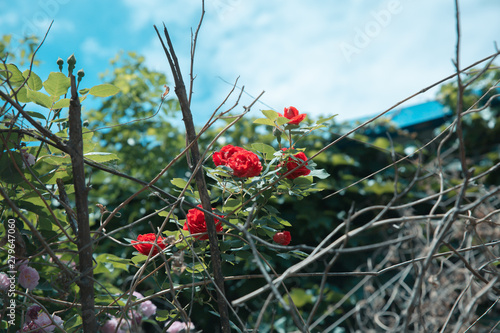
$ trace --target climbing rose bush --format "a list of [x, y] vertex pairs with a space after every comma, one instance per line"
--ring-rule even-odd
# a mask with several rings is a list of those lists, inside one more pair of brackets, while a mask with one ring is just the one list
[[[188, 211], [187, 218], [182, 230], [188, 230], [192, 234], [204, 233], [206, 234], [194, 236], [196, 238], [200, 240], [208, 240], [206, 221], [205, 220], [205, 216], [203, 212], [197, 209], [193, 208]], [[214, 219], [216, 226], [216, 231], [220, 232], [224, 231], [222, 225], [218, 219]], [[198, 205], [198, 207], [202, 208], [202, 205]], [[222, 217], [224, 216], [216, 215]]]
[[233, 170], [233, 175], [242, 178], [254, 177], [259, 175], [262, 170], [261, 162], [256, 154], [243, 148], [230, 145], [226, 145], [219, 152], [215, 152], [213, 156], [213, 161], [216, 166], [223, 165], [227, 166]]
[[[166, 244], [164, 242], [164, 237], [160, 236], [156, 240], [156, 236], [154, 233], [150, 233], [144, 234], [138, 236], [136, 241], [132, 240], [131, 242], [134, 248], [144, 255], [149, 255], [151, 249], [155, 243], [155, 238], [157, 244], [162, 250], [166, 248]], [[158, 247], [154, 246], [153, 250], [152, 255], [156, 255], [158, 253]], [[148, 242], [146, 243], [138, 244], [142, 242]]]
[[291, 241], [291, 236], [290, 232], [286, 231], [282, 231], [284, 232], [278, 232], [273, 236], [273, 240], [277, 243], [284, 246], [288, 245]]
[[279, 117], [284, 117], [291, 120], [287, 124], [297, 125], [301, 122], [306, 118], [306, 114], [300, 114], [298, 110], [295, 107], [291, 106], [287, 108], [284, 108], [284, 114], [279, 113]]
[[[290, 179], [294, 179], [303, 176], [309, 175], [311, 171], [306, 167], [309, 163], [305, 163], [305, 164], [291, 173], [286, 176], [286, 178]], [[291, 157], [290, 156], [285, 164], [287, 171], [287, 172], [292, 170], [296, 168], [301, 162], [299, 162], [295, 160]], [[306, 161], [307, 159], [306, 155], [302, 152], [296, 153], [298, 154], [293, 155], [295, 159], [299, 160]], [[282, 168], [283, 163], [277, 166]], [[281, 150], [285, 151], [288, 149], [284, 148]]]

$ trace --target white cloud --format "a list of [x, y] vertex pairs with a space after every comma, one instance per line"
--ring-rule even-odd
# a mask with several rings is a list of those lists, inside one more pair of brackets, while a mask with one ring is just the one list
[[98, 62], [102, 60], [106, 60], [107, 61], [113, 57], [116, 53], [115, 47], [107, 47], [99, 42], [99, 40], [94, 37], [86, 37], [82, 42], [80, 46], [81, 51], [84, 57], [84, 62], [89, 64], [93, 64]]
[[201, 1], [197, 0], [168, 1], [162, 0], [145, 0], [141, 1], [131, 0], [123, 0], [123, 4], [129, 8], [130, 12], [130, 18], [128, 27], [134, 30], [138, 30], [147, 27], [151, 27], [153, 23], [160, 27], [163, 22], [175, 25], [182, 25], [186, 26], [186, 22], [190, 22], [194, 15], [201, 12]]
[[[209, 0], [206, 5], [207, 12], [200, 35], [195, 63], [196, 81], [194, 106], [206, 115], [222, 101], [230, 87], [217, 77], [233, 82], [240, 75], [239, 85], [245, 85], [247, 91], [256, 97], [264, 89], [263, 102], [279, 111], [292, 104], [305, 112], [316, 114], [339, 113], [339, 119], [348, 119], [379, 112], [452, 73], [454, 69], [451, 60], [454, 56], [456, 37], [453, 4], [426, 0], [418, 2], [396, 1], [373, 2], [355, 1], [337, 3], [322, 1], [304, 3], [300, 1], [275, 1]], [[463, 21], [462, 62], [464, 66], [493, 52], [493, 41], [500, 26], [493, 13], [498, 13], [499, 3], [483, 0], [480, 5], [464, 4], [462, 9]], [[145, 2], [151, 6], [157, 6], [156, 11], [140, 3], [141, 9], [131, 0], [124, 0], [138, 12], [136, 26], [163, 18], [171, 32], [186, 78], [189, 59], [189, 29], [197, 25], [199, 17], [198, 1], [189, 1], [172, 15], [173, 5], [165, 6], [156, 1]], [[149, 62], [157, 64], [161, 62], [164, 70], [168, 71], [163, 51], [157, 42], [148, 42], [144, 50]], [[340, 48], [342, 42], [357, 46], [358, 53], [348, 60]], [[408, 103], [412, 104], [435, 97], [435, 89]], [[355, 43], [359, 32], [369, 35], [368, 41], [361, 46]], [[242, 104], [248, 104], [251, 99], [245, 96]], [[383, 16], [398, 6], [389, 17]], [[268, 108], [258, 104], [257, 108]]]

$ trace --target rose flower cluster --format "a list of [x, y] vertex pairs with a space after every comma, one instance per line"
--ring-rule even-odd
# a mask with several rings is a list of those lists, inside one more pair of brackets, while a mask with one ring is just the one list
[[[259, 176], [263, 168], [258, 156], [254, 153], [241, 147], [235, 146], [229, 144], [223, 147], [212, 156], [215, 166], [226, 166], [230, 168], [234, 177], [243, 178], [247, 178]], [[307, 161], [307, 156], [302, 152], [289, 156], [287, 160], [278, 164], [277, 168], [281, 168], [286, 169], [277, 174], [286, 174], [285, 178], [293, 180], [301, 176], [309, 175], [311, 171], [307, 167], [307, 163], [299, 167], [302, 162]], [[206, 240], [208, 239], [205, 215], [201, 210], [194, 208], [188, 211], [183, 229], [187, 231], [199, 240]], [[165, 238], [151, 233], [138, 236], [137, 241], [132, 241], [132, 246], [142, 254], [147, 255], [152, 251], [152, 255], [156, 255], [159, 249], [164, 250], [166, 246]], [[286, 124], [297, 125], [306, 118], [306, 114], [300, 114], [295, 107], [291, 106], [284, 109], [284, 114], [278, 113], [279, 117], [284, 117], [291, 120]], [[273, 240], [280, 245], [288, 245], [291, 241], [291, 234], [287, 231], [275, 233]], [[223, 232], [223, 227], [219, 219], [214, 218], [217, 232]], [[282, 148], [284, 152], [288, 148]], [[216, 215], [222, 218], [224, 216]]]

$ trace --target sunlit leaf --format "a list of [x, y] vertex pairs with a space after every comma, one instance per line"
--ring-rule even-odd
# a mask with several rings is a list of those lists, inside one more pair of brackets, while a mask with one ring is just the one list
[[265, 154], [274, 154], [275, 150], [272, 146], [266, 144], [260, 143], [255, 143], [251, 145], [254, 150], [261, 152]]
[[280, 126], [281, 126], [288, 123], [289, 121], [290, 123], [290, 119], [289, 119], [285, 117], [279, 117], [276, 119], [276, 123]]
[[95, 162], [102, 163], [111, 161], [119, 159], [117, 155], [113, 153], [97, 152], [91, 152], [84, 154], [84, 157]]
[[276, 120], [279, 116], [278, 112], [277, 112], [273, 110], [263, 110], [261, 111], [266, 117], [266, 118], [272, 121]]
[[0, 64], [0, 75], [2, 76], [9, 81], [10, 84], [14, 87], [19, 87], [25, 80], [25, 79], [21, 72], [15, 64], [8, 64], [4, 66], [3, 64]]
[[94, 96], [99, 97], [108, 97], [117, 94], [120, 90], [119, 88], [111, 84], [101, 84], [90, 88], [89, 93]]
[[42, 83], [46, 91], [52, 96], [58, 97], [67, 93], [68, 89], [71, 85], [70, 78], [60, 72], [51, 72], [47, 80]]
[[62, 99], [61, 99], [55, 103], [52, 107], [54, 109], [59, 109], [67, 107], [69, 107], [70, 101], [70, 99], [66, 98]]
[[29, 78], [27, 82], [28, 86], [31, 90], [38, 91], [43, 87], [42, 81], [38, 75], [32, 71], [31, 74], [29, 70], [26, 70], [22, 73], [25, 78], [29, 76]]
[[256, 124], [261, 124], [265, 125], [272, 126], [274, 127], [275, 125], [273, 121], [269, 119], [265, 118], [257, 118], [259, 119], [255, 119], [254, 122]]
[[29, 90], [28, 88], [27, 92], [27, 96], [29, 100], [35, 103], [48, 109], [52, 108], [52, 98], [49, 96], [41, 92], [37, 91]]
[[187, 181], [181, 178], [175, 178], [170, 181], [172, 185], [173, 185], [181, 189], [184, 189], [188, 183], [187, 182]]

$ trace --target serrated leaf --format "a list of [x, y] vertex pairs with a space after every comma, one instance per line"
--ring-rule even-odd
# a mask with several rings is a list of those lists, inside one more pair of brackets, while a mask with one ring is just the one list
[[276, 120], [279, 116], [278, 112], [277, 112], [273, 110], [261, 110], [261, 111], [266, 117], [268, 119], [272, 121]]
[[276, 120], [277, 124], [280, 126], [281, 126], [288, 123], [289, 121], [290, 123], [290, 119], [289, 119], [285, 117], [278, 117]]
[[175, 178], [171, 180], [171, 184], [181, 189], [184, 189], [186, 186], [187, 185], [187, 181], [181, 178]]
[[265, 154], [274, 154], [275, 150], [272, 146], [266, 144], [260, 143], [255, 143], [251, 145], [254, 150], [261, 152]]
[[70, 99], [66, 98], [65, 98], [57, 101], [52, 107], [54, 109], [61, 109], [67, 107], [69, 107], [70, 101]]
[[84, 157], [95, 162], [101, 163], [108, 162], [113, 160], [117, 160], [119, 159], [117, 155], [112, 153], [98, 152], [92, 152], [84, 154]]
[[52, 98], [49, 96], [41, 92], [37, 91], [29, 90], [28, 88], [27, 92], [27, 96], [30, 100], [31, 101], [39, 105], [49, 109], [52, 107]]
[[25, 78], [29, 76], [29, 78], [27, 82], [28, 86], [31, 90], [38, 91], [43, 87], [42, 81], [39, 76], [35, 73], [31, 71], [31, 72], [28, 70], [26, 70], [22, 73]]
[[14, 87], [19, 87], [25, 80], [25, 79], [21, 72], [15, 64], [8, 64], [4, 66], [3, 64], [0, 64], [0, 75], [1, 75]]
[[234, 209], [241, 205], [241, 200], [235, 199], [230, 199], [226, 201], [224, 205], [224, 209], [230, 212], [234, 211]]
[[261, 124], [270, 126], [275, 127], [275, 125], [273, 121], [269, 119], [265, 118], [257, 118], [259, 119], [255, 119], [253, 123], [257, 124]]
[[47, 80], [43, 84], [46, 91], [52, 96], [56, 96], [58, 97], [67, 93], [69, 88], [71, 85], [71, 81], [69, 77], [60, 72], [51, 72]]
[[47, 155], [49, 156], [44, 156], [39, 159], [44, 161], [43, 162], [53, 165], [57, 165], [57, 166], [65, 164], [69, 164], [71, 163], [71, 159], [69, 155], [61, 156], [55, 156]]
[[90, 88], [89, 93], [94, 96], [99, 97], [108, 97], [117, 94], [120, 90], [119, 88], [111, 84], [101, 84]]

